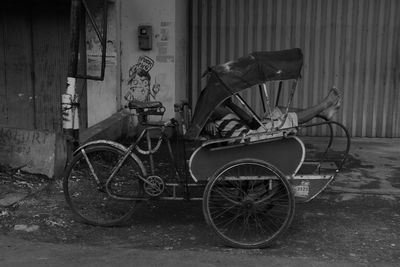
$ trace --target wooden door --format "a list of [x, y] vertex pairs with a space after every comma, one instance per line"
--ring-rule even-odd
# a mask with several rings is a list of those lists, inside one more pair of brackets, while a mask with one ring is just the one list
[[37, 1], [21, 4], [8, 1], [0, 9], [0, 125], [19, 128], [58, 131], [62, 131], [61, 96], [66, 87], [67, 66], [69, 38], [69, 1]]

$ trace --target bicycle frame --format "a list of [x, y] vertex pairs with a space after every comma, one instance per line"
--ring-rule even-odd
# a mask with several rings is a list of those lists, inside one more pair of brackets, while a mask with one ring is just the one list
[[[127, 158], [134, 154], [133, 151], [135, 149], [140, 153], [144, 155], [148, 155], [150, 159], [150, 163], [151, 175], [155, 174], [153, 154], [157, 152], [161, 145], [164, 140], [167, 145], [169, 153], [170, 158], [176, 174], [179, 180], [182, 181], [183, 180], [176, 163], [173, 153], [170, 141], [166, 133], [165, 134], [166, 129], [170, 125], [163, 125], [159, 126], [148, 126], [144, 128], [137, 139], [126, 149], [122, 158], [118, 160], [116, 165], [111, 172], [110, 176], [107, 179], [105, 186], [106, 191], [112, 198], [120, 200], [145, 200], [151, 197], [123, 197], [117, 196], [111, 192], [110, 185], [112, 180], [123, 165]], [[151, 144], [150, 130], [160, 130], [160, 135], [157, 141], [156, 147], [152, 149]], [[91, 164], [85, 153], [84, 148], [81, 148], [82, 153], [83, 153], [99, 189], [102, 188], [100, 181], [95, 173]], [[139, 148], [138, 144], [144, 137], [147, 139], [148, 145], [148, 151], [144, 151]], [[183, 183], [179, 183], [184, 185], [186, 198], [189, 198], [188, 185], [188, 181], [186, 178]], [[142, 182], [147, 184], [151, 186], [152, 185], [146, 178], [139, 175], [138, 177]], [[136, 159], [140, 164], [143, 169], [144, 167], [142, 162], [137, 156]], [[172, 125], [173, 128], [177, 125]]]

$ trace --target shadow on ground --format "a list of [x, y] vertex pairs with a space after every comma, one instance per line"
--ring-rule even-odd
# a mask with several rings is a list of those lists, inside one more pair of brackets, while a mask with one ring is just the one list
[[[287, 233], [275, 243], [272, 247], [260, 250], [239, 250], [224, 246], [204, 220], [200, 201], [152, 201], [138, 204], [135, 215], [123, 226], [111, 228], [95, 227], [83, 224], [74, 217], [64, 199], [60, 180], [50, 183], [41, 179], [28, 181], [37, 193], [33, 194], [27, 188], [25, 197], [10, 205], [0, 206], [0, 233], [12, 237], [34, 241], [100, 246], [115, 246], [123, 248], [135, 248], [153, 250], [170, 250], [219, 251], [227, 253], [249, 255], [265, 255], [281, 257], [310, 257], [329, 262], [345, 261], [364, 264], [369, 264], [385, 262], [394, 264], [400, 262], [400, 227], [400, 198], [397, 194], [384, 193], [384, 189], [397, 188], [399, 168], [396, 168], [398, 157], [388, 153], [390, 146], [384, 147], [386, 154], [380, 154], [376, 150], [369, 159], [358, 151], [365, 149], [363, 145], [359, 145], [357, 149], [352, 151], [351, 157], [346, 168], [328, 190], [309, 203], [296, 205], [296, 213], [292, 224]], [[377, 157], [390, 157], [385, 160], [377, 161]], [[344, 188], [355, 190], [351, 191], [340, 190]], [[363, 183], [362, 179], [367, 179], [368, 183]], [[383, 169], [379, 177], [379, 168]], [[366, 189], [379, 191], [362, 191]]]

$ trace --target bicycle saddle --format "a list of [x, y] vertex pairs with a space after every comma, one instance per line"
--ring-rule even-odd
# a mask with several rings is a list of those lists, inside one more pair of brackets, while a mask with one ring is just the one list
[[130, 100], [128, 104], [129, 109], [155, 109], [162, 108], [163, 106], [161, 102], [157, 101], [150, 102], [152, 101], [147, 102], [143, 102], [135, 100]]

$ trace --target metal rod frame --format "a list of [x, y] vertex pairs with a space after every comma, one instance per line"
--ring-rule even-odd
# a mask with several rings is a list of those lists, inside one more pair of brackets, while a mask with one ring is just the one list
[[76, 73], [75, 76], [77, 78], [87, 79], [94, 80], [100, 80], [100, 81], [104, 80], [105, 71], [106, 59], [106, 55], [107, 33], [107, 13], [108, 11], [107, 0], [103, 0], [103, 16], [102, 27], [103, 31], [101, 35], [98, 25], [96, 23], [92, 13], [91, 12], [86, 1], [87, 0], [80, 0], [82, 3], [86, 13], [93, 27], [100, 42], [102, 47], [102, 51], [101, 68], [100, 76], [81, 74]]

